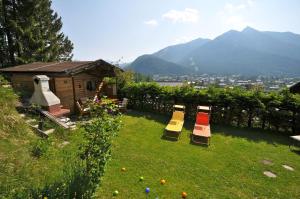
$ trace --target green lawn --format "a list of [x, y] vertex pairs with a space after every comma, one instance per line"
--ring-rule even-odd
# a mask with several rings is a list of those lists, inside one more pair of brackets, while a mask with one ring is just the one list
[[[123, 117], [123, 127], [118, 137], [114, 141], [112, 152], [112, 159], [109, 163], [101, 185], [95, 194], [95, 198], [113, 198], [113, 191], [118, 190], [119, 194], [116, 198], [147, 198], [144, 191], [146, 187], [150, 187], [149, 198], [181, 198], [181, 191], [187, 192], [189, 198], [300, 198], [300, 155], [289, 150], [288, 138], [259, 130], [238, 129], [231, 127], [212, 126], [212, 138], [210, 148], [190, 144], [189, 135], [193, 124], [187, 122], [179, 140], [175, 142], [162, 139], [163, 130], [169, 118], [163, 116], [144, 113], [131, 112]], [[263, 171], [271, 171], [276, 174], [278, 178], [269, 178], [263, 175]], [[295, 171], [289, 171], [283, 168], [282, 163], [293, 167]], [[271, 160], [274, 165], [266, 165], [262, 164], [263, 159]], [[159, 185], [160, 178], [167, 181], [165, 185]], [[140, 176], [144, 176], [144, 181], [139, 181]], [[122, 166], [126, 168], [126, 172], [121, 171]]]

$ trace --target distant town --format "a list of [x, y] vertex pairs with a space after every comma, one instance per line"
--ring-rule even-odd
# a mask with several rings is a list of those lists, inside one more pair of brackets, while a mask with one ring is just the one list
[[260, 88], [266, 91], [274, 91], [289, 87], [300, 81], [300, 77], [295, 77], [263, 76], [258, 76], [248, 77], [240, 75], [215, 75], [204, 74], [200, 75], [183, 75], [179, 76], [157, 75], [153, 75], [153, 80], [159, 84], [165, 86], [178, 86], [186, 84], [192, 85], [196, 88], [201, 89], [206, 88], [212, 85], [219, 87], [231, 87], [240, 86], [249, 89], [256, 87]]

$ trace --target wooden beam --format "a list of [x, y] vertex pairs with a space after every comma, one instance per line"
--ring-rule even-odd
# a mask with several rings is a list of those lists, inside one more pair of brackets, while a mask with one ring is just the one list
[[45, 111], [41, 110], [40, 113], [55, 123], [62, 127], [66, 129], [69, 129], [69, 126], [62, 122], [57, 118], [52, 115], [47, 111]]

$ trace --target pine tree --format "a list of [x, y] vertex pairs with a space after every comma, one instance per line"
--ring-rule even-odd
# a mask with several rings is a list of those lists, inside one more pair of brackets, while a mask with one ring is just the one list
[[3, 24], [4, 23], [3, 8], [3, 4], [2, 0], [0, 0], [0, 67], [5, 67], [3, 66], [7, 65], [8, 59], [7, 61], [8, 54], [7, 49], [7, 45], [5, 32]]
[[[1, 0], [0, 6], [2, 7], [0, 14], [0, 42], [4, 43], [3, 48], [0, 52], [2, 57], [0, 60], [3, 65], [13, 65], [41, 61], [43, 62], [71, 60], [72, 56], [73, 45], [71, 41], [61, 32], [62, 24], [61, 18], [51, 8], [51, 0]], [[7, 56], [9, 57], [8, 61], [5, 61]], [[1, 34], [1, 30], [3, 30], [3, 34]]]
[[13, 20], [12, 9], [13, 11], [13, 1], [3, 0], [1, 2], [1, 26], [1, 42], [3, 42], [3, 46], [2, 47], [3, 49], [1, 53], [4, 57], [1, 58], [6, 65], [14, 65], [16, 64], [14, 54], [14, 43], [13, 34], [11, 28], [10, 21]]

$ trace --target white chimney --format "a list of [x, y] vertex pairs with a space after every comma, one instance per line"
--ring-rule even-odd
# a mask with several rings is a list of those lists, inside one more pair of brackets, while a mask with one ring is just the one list
[[57, 107], [60, 106], [60, 100], [49, 88], [49, 77], [48, 77], [45, 75], [37, 75], [33, 77], [34, 87], [34, 92], [30, 100], [30, 102], [41, 106], [45, 108], [49, 109], [53, 106]]

